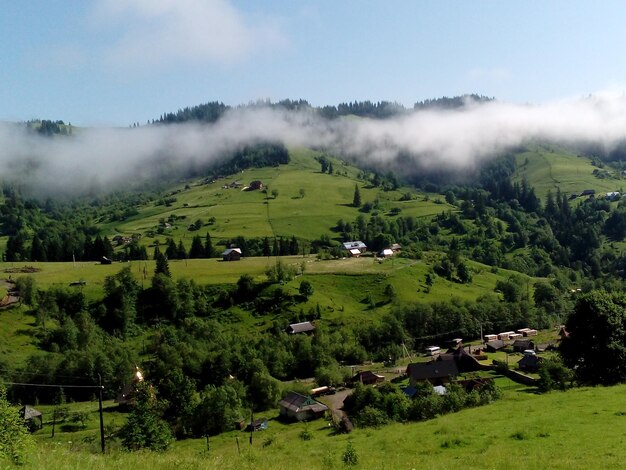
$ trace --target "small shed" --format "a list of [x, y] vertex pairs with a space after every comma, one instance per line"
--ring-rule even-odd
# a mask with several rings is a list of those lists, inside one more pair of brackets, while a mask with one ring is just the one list
[[351, 383], [355, 384], [360, 382], [365, 385], [370, 385], [378, 383], [385, 381], [385, 377], [381, 375], [373, 373], [372, 371], [360, 371], [350, 379]]
[[251, 422], [246, 426], [245, 431], [251, 432], [252, 431], [257, 431], [266, 430], [268, 427], [268, 423], [267, 419], [256, 419]]
[[229, 248], [222, 252], [221, 255], [223, 259], [223, 261], [233, 261], [240, 260], [242, 256], [242, 250], [239, 248]]
[[41, 429], [43, 424], [43, 417], [42, 413], [29, 405], [26, 405], [20, 409], [20, 415], [22, 418], [28, 425], [32, 429]]
[[484, 340], [488, 342], [489, 341], [497, 340], [498, 338], [496, 334], [486, 334], [488, 335], [484, 335]]
[[298, 421], [312, 420], [323, 417], [328, 408], [326, 405], [310, 397], [291, 391], [279, 402], [280, 416], [284, 418], [294, 419]]
[[302, 322], [289, 325], [285, 331], [289, 334], [298, 334], [302, 333], [309, 334], [314, 333], [315, 327], [311, 322], [307, 321], [306, 322]]
[[377, 256], [383, 258], [389, 257], [393, 256], [394, 252], [391, 248], [387, 248], [380, 251]]

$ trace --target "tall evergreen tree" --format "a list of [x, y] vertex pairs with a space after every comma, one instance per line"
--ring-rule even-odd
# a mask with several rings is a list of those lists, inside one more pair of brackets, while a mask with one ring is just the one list
[[165, 252], [165, 256], [169, 259], [178, 259], [178, 249], [175, 242], [172, 238], [168, 238], [167, 243], [167, 247]]
[[193, 237], [192, 242], [189, 253], [189, 258], [191, 259], [204, 258], [205, 247], [203, 245], [201, 237], [197, 235]]
[[156, 262], [155, 271], [155, 275], [159, 274], [163, 274], [171, 278], [171, 273], [170, 273], [168, 260], [166, 256], [162, 254], [158, 246], [156, 246], [154, 252], [154, 258]]
[[214, 251], [212, 241], [209, 233], [207, 232], [205, 241], [204, 252], [204, 256], [205, 258], [209, 258], [213, 257], [214, 253]]
[[359, 184], [355, 184], [355, 187], [353, 199], [353, 206], [357, 208], [361, 206], [362, 203], [361, 198], [360, 191], [358, 185]]
[[177, 246], [177, 258], [180, 259], [186, 259], [187, 257], [187, 252], [181, 239], [179, 242]]

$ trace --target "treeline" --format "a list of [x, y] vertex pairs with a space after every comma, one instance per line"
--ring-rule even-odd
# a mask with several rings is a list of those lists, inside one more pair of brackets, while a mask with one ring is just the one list
[[51, 120], [33, 120], [26, 123], [28, 129], [34, 130], [39, 134], [47, 136], [51, 136], [55, 134], [68, 135], [72, 135], [72, 126], [69, 122], [67, 126], [62, 120], [53, 121]]
[[275, 166], [289, 163], [290, 159], [288, 151], [282, 143], [265, 143], [252, 146], [245, 146], [229, 156], [226, 162], [214, 168], [212, 173], [223, 174], [233, 174], [249, 168], [259, 168]]
[[[265, 107], [290, 111], [307, 110], [316, 112], [322, 117], [330, 119], [351, 115], [370, 118], [383, 119], [406, 113], [410, 110], [400, 103], [387, 101], [372, 101], [368, 100], [360, 101], [343, 102], [336, 105], [328, 105], [317, 107], [312, 106], [306, 99], [285, 99], [274, 102], [267, 100], [259, 100], [244, 105], [240, 105], [234, 108], [223, 103], [215, 101], [184, 108], [177, 111], [164, 113], [151, 123], [167, 124], [194, 121], [213, 123], [219, 120], [228, 110]], [[469, 102], [480, 103], [490, 101], [494, 99], [476, 94], [467, 94], [453, 97], [444, 97], [416, 102], [412, 108], [416, 110], [431, 109], [451, 109], [463, 107]]]

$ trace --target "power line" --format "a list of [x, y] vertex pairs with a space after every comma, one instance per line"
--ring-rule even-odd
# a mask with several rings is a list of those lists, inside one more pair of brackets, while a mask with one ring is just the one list
[[61, 388], [82, 388], [99, 389], [103, 389], [103, 386], [93, 385], [70, 385], [48, 384], [22, 383], [15, 382], [2, 382], [6, 385], [19, 386], [26, 386], [43, 387], [54, 388], [52, 387]]
[[[0, 371], [13, 375], [29, 376], [33, 376], [44, 375], [44, 373], [40, 372], [32, 372], [20, 371], [12, 370], [0, 367]], [[55, 374], [55, 377], [64, 378], [75, 379], [90, 380], [95, 381], [95, 379], [89, 376], [75, 376], [59, 375]]]

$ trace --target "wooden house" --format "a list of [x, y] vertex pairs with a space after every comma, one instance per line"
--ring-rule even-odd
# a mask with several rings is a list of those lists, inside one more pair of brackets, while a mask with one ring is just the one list
[[367, 252], [367, 246], [361, 241], [351, 241], [347, 242], [344, 242], [343, 245], [344, 250], [346, 250], [350, 256], [354, 257], [358, 257], [363, 253]]
[[358, 371], [350, 380], [351, 384], [361, 383], [365, 385], [371, 385], [385, 381], [385, 377], [381, 375], [374, 373], [370, 371]]
[[26, 405], [20, 409], [20, 416], [27, 424], [30, 430], [41, 429], [43, 424], [43, 417], [42, 413], [29, 405]]
[[307, 421], [323, 417], [328, 408], [326, 405], [310, 397], [308, 397], [292, 391], [287, 394], [279, 403], [280, 412], [280, 416], [287, 419], [292, 419], [298, 421]]
[[478, 360], [470, 354], [462, 347], [459, 347], [439, 356], [436, 361], [453, 361], [456, 365], [458, 371], [462, 373], [467, 372], [471, 372], [481, 370], [482, 367]]
[[534, 342], [532, 340], [528, 339], [518, 339], [514, 341], [513, 346], [513, 352], [522, 352], [522, 353], [527, 350], [534, 350], [535, 346]]
[[489, 341], [485, 344], [485, 348], [487, 352], [496, 352], [501, 349], [505, 347], [504, 341], [498, 339], [496, 340]]
[[414, 387], [417, 383], [424, 382], [429, 382], [433, 385], [442, 385], [450, 382], [454, 377], [458, 376], [459, 371], [455, 361], [447, 361], [433, 361], [426, 363], [412, 363], [407, 366], [406, 372], [409, 377], [410, 385]]
[[240, 248], [229, 248], [222, 252], [221, 255], [223, 259], [223, 261], [235, 261], [240, 260], [242, 256], [242, 252]]
[[523, 371], [528, 372], [538, 372], [542, 358], [534, 354], [525, 354], [518, 362], [518, 368]]

